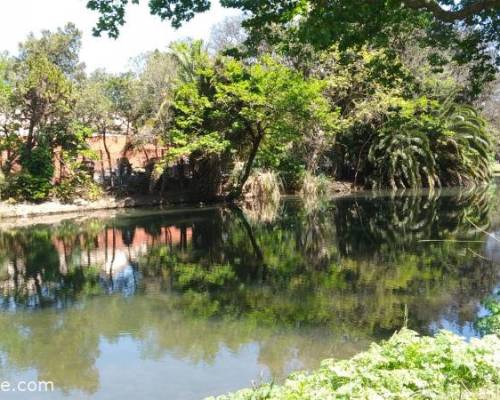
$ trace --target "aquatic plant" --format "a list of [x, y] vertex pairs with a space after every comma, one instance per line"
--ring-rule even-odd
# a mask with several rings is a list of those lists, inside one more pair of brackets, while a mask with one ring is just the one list
[[243, 189], [245, 196], [249, 197], [255, 200], [262, 201], [279, 202], [282, 189], [282, 184], [278, 175], [271, 171], [255, 171], [248, 179]]

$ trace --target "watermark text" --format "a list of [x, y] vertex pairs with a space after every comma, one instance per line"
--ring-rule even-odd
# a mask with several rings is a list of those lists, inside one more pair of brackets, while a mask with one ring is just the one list
[[52, 381], [20, 381], [15, 383], [8, 381], [0, 381], [0, 393], [5, 392], [54, 392], [54, 385]]

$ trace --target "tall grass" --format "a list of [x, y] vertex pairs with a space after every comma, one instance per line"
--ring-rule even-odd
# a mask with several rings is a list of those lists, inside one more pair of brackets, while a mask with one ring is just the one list
[[307, 171], [304, 176], [301, 188], [299, 193], [304, 202], [304, 206], [306, 210], [313, 210], [317, 208], [321, 202], [321, 200], [327, 198], [330, 193], [331, 195], [331, 184], [328, 178], [323, 175], [315, 175], [308, 171]]
[[270, 171], [260, 171], [256, 170], [249, 178], [245, 184], [243, 191], [245, 198], [255, 200], [253, 201], [267, 202], [271, 202], [275, 203], [279, 202], [283, 188], [283, 185], [277, 173]]
[[254, 222], [270, 222], [274, 221], [279, 213], [281, 196], [283, 189], [283, 184], [277, 173], [270, 171], [266, 171], [256, 170], [248, 179], [243, 189], [244, 197], [244, 202], [243, 207], [246, 215]]

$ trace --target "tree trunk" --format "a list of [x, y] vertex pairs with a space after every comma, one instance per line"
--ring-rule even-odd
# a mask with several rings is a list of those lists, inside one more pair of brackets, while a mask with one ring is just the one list
[[237, 186], [231, 191], [227, 197], [227, 199], [231, 201], [236, 199], [240, 197], [242, 193], [243, 188], [251, 173], [254, 161], [263, 138], [264, 134], [263, 132], [259, 132], [255, 138], [250, 152], [249, 157], [243, 170], [243, 172], [239, 179]]
[[259, 282], [263, 283], [267, 270], [267, 265], [265, 262], [263, 253], [258, 244], [252, 229], [245, 216], [241, 209], [239, 207], [232, 205], [231, 210], [237, 217], [241, 222], [247, 234], [251, 244], [254, 251], [255, 258], [258, 262], [257, 269], [257, 275]]
[[31, 120], [30, 123], [28, 131], [28, 134], [26, 142], [26, 149], [28, 159], [31, 155], [31, 152], [34, 145], [34, 126], [35, 124], [33, 120]]
[[102, 132], [103, 144], [107, 157], [108, 165], [110, 176], [111, 187], [114, 187], [112, 166], [111, 155], [109, 149], [107, 145], [107, 137], [105, 128]]

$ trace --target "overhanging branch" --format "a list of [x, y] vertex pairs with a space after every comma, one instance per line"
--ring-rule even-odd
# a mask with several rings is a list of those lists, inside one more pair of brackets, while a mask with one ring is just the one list
[[444, 22], [453, 22], [463, 20], [480, 13], [484, 11], [495, 10], [500, 11], [500, 0], [484, 0], [478, 1], [465, 5], [461, 8], [456, 10], [448, 10], [444, 8], [435, 0], [402, 0], [402, 3], [407, 7], [418, 10], [425, 10], [430, 12], [438, 19]]

